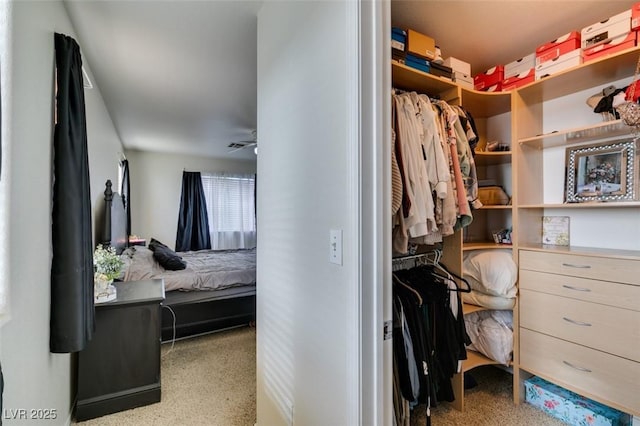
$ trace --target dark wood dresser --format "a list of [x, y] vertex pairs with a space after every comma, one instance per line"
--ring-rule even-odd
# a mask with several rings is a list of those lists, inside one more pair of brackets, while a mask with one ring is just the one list
[[77, 422], [132, 408], [159, 402], [161, 398], [160, 350], [161, 304], [164, 299], [164, 286], [162, 280], [149, 280], [145, 281], [116, 282], [117, 298], [112, 301], [96, 305], [96, 328], [93, 338], [85, 349], [78, 354], [78, 391], [75, 417]]

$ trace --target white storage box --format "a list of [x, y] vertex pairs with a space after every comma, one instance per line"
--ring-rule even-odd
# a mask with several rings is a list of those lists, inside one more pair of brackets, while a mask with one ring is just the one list
[[454, 72], [458, 72], [462, 74], [470, 76], [471, 74], [471, 67], [469, 63], [463, 61], [453, 57], [449, 57], [444, 60], [444, 65], [450, 67]]
[[473, 79], [470, 75], [461, 73], [462, 72], [453, 71], [453, 77], [454, 82], [463, 87], [472, 89], [474, 88], [474, 84]]
[[632, 13], [631, 9], [629, 9], [603, 21], [595, 23], [587, 27], [583, 28], [581, 32], [582, 48], [585, 49], [596, 45], [602, 43], [607, 40], [613, 38], [626, 34], [631, 30], [631, 19]]
[[562, 55], [555, 59], [538, 65], [535, 68], [535, 80], [539, 80], [543, 78], [560, 72], [583, 63], [582, 51], [578, 49]]
[[504, 70], [504, 77], [505, 79], [516, 76], [520, 74], [525, 73], [535, 67], [535, 60], [536, 56], [534, 52], [528, 55], [515, 61], [509, 63], [505, 65]]

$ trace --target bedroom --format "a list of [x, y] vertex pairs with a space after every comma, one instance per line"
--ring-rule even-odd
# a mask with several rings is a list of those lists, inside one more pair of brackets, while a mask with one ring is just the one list
[[[340, 269], [326, 263], [329, 229], [341, 228], [345, 230], [345, 267], [353, 264], [355, 233], [353, 188], [347, 189], [345, 183], [355, 181], [350, 165], [334, 161], [345, 156], [344, 139], [352, 140], [353, 126], [340, 117], [352, 114], [347, 108], [338, 112], [322, 91], [328, 91], [336, 99], [341, 99], [341, 93], [351, 93], [349, 84], [341, 82], [336, 76], [336, 87], [309, 87], [319, 109], [333, 120], [338, 120], [337, 129], [327, 135], [326, 124], [294, 115], [300, 123], [286, 130], [287, 137], [298, 141], [289, 154], [301, 160], [287, 165], [289, 176], [312, 176], [300, 180], [301, 189], [292, 189], [285, 176], [278, 179], [282, 191], [269, 194], [281, 209], [264, 220], [269, 220], [276, 238], [269, 245], [269, 253], [279, 253], [283, 259], [265, 269], [275, 284], [263, 314], [284, 319], [279, 327], [268, 330], [274, 346], [280, 345], [276, 359], [284, 385], [276, 388], [277, 404], [268, 403], [264, 408], [268, 416], [283, 418], [284, 406], [296, 404], [296, 415], [320, 418], [336, 412], [355, 418], [357, 409], [344, 402], [351, 400], [346, 389], [357, 394], [359, 379], [347, 373], [360, 364], [354, 354], [358, 353], [357, 337], [361, 331], [356, 320], [361, 315], [370, 315], [370, 336], [378, 336], [377, 317], [365, 307], [359, 314], [351, 307], [367, 305], [358, 298], [359, 289], [351, 284], [362, 271], [354, 271], [352, 267]], [[65, 392], [54, 392], [68, 386], [70, 368], [67, 358], [48, 354], [48, 299], [33, 296], [46, 293], [49, 271], [50, 252], [46, 248], [49, 229], [48, 213], [49, 155], [43, 147], [50, 138], [52, 76], [51, 67], [53, 60], [50, 36], [52, 30], [75, 33], [60, 3], [50, 2], [42, 14], [26, 5], [15, 8], [15, 29], [20, 31], [14, 42], [14, 70], [12, 133], [22, 143], [12, 146], [11, 158], [15, 160], [12, 182], [12, 238], [11, 279], [21, 285], [12, 286], [12, 321], [2, 329], [2, 366], [27, 364], [33, 368], [6, 373], [15, 382], [19, 380], [25, 385], [8, 393], [14, 404], [63, 407], [70, 405]], [[102, 129], [92, 135], [105, 149], [95, 155], [116, 164], [122, 150], [113, 126], [95, 92], [86, 99], [94, 114], [93, 123]], [[341, 70], [322, 68], [331, 58], [320, 58], [311, 67], [299, 69], [314, 83], [323, 80], [312, 68], [340, 75], [346, 65], [336, 52]], [[109, 166], [92, 170], [96, 175], [92, 182], [92, 200], [100, 199], [103, 182], [117, 173]], [[271, 40], [299, 50], [304, 49], [284, 34]], [[277, 235], [281, 225], [296, 224], [295, 232]], [[362, 361], [382, 374], [381, 359]], [[288, 303], [275, 297], [281, 289], [294, 299]], [[285, 208], [303, 201], [305, 205], [294, 214]], [[301, 360], [309, 360], [322, 367], [309, 370]], [[355, 36], [343, 28], [333, 37]], [[376, 400], [372, 397], [365, 404], [375, 413]], [[276, 131], [267, 122], [262, 124], [265, 131]], [[330, 347], [347, 347], [342, 351], [328, 351]], [[334, 377], [348, 377], [349, 385]], [[310, 390], [308, 383], [324, 384]], [[341, 13], [336, 18], [338, 22], [347, 21]], [[283, 79], [281, 87], [287, 88], [289, 82]], [[306, 345], [293, 345], [294, 341], [304, 341]], [[177, 165], [178, 176], [185, 166]], [[329, 37], [338, 46], [342, 42]], [[362, 247], [374, 247], [371, 241]], [[283, 155], [284, 148], [273, 155]], [[19, 253], [31, 253], [28, 258]], [[320, 26], [309, 25], [316, 31]], [[32, 390], [42, 388], [41, 394]], [[27, 334], [31, 339], [20, 339]], [[334, 368], [339, 374], [330, 374]]]

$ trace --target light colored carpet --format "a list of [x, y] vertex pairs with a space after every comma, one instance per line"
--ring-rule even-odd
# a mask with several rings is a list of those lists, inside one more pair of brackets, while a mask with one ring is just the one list
[[[457, 411], [449, 404], [445, 402], [432, 410], [432, 426], [460, 426], [465, 425], [488, 426], [523, 426], [527, 425], [544, 426], [556, 426], [565, 425], [564, 423], [526, 403], [518, 405], [513, 404], [512, 389], [513, 376], [504, 370], [491, 366], [484, 366], [472, 370], [471, 374], [478, 384], [475, 388], [465, 390], [465, 408], [464, 412]], [[411, 421], [412, 426], [425, 425], [425, 411], [424, 406], [418, 406], [413, 413]]]
[[[164, 425], [253, 426], [256, 421], [256, 328], [243, 327], [235, 329], [176, 342], [172, 350], [170, 344], [162, 345], [162, 402], [78, 423], [83, 426], [99, 425], [104, 426], [159, 426]], [[527, 404], [517, 406], [512, 403], [512, 375], [502, 370], [491, 366], [474, 369], [472, 373], [479, 386], [465, 392], [465, 412], [455, 411], [448, 403], [443, 403], [432, 410], [432, 426], [518, 426], [522, 425], [559, 426], [564, 424]], [[412, 426], [426, 425], [424, 405], [419, 405], [412, 414]]]
[[83, 426], [98, 425], [111, 426], [180, 425], [235, 426], [253, 426], [256, 420], [256, 328], [243, 327], [217, 333], [176, 342], [172, 350], [170, 344], [163, 344], [162, 349], [161, 376], [162, 398], [160, 403], [149, 405], [78, 423]]

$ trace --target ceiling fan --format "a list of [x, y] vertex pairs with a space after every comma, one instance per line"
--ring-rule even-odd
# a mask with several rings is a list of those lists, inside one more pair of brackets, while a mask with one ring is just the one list
[[229, 150], [228, 153], [230, 154], [238, 151], [244, 149], [254, 147], [254, 152], [257, 156], [257, 130], [252, 130], [251, 134], [252, 136], [252, 140], [233, 142], [228, 145]]

